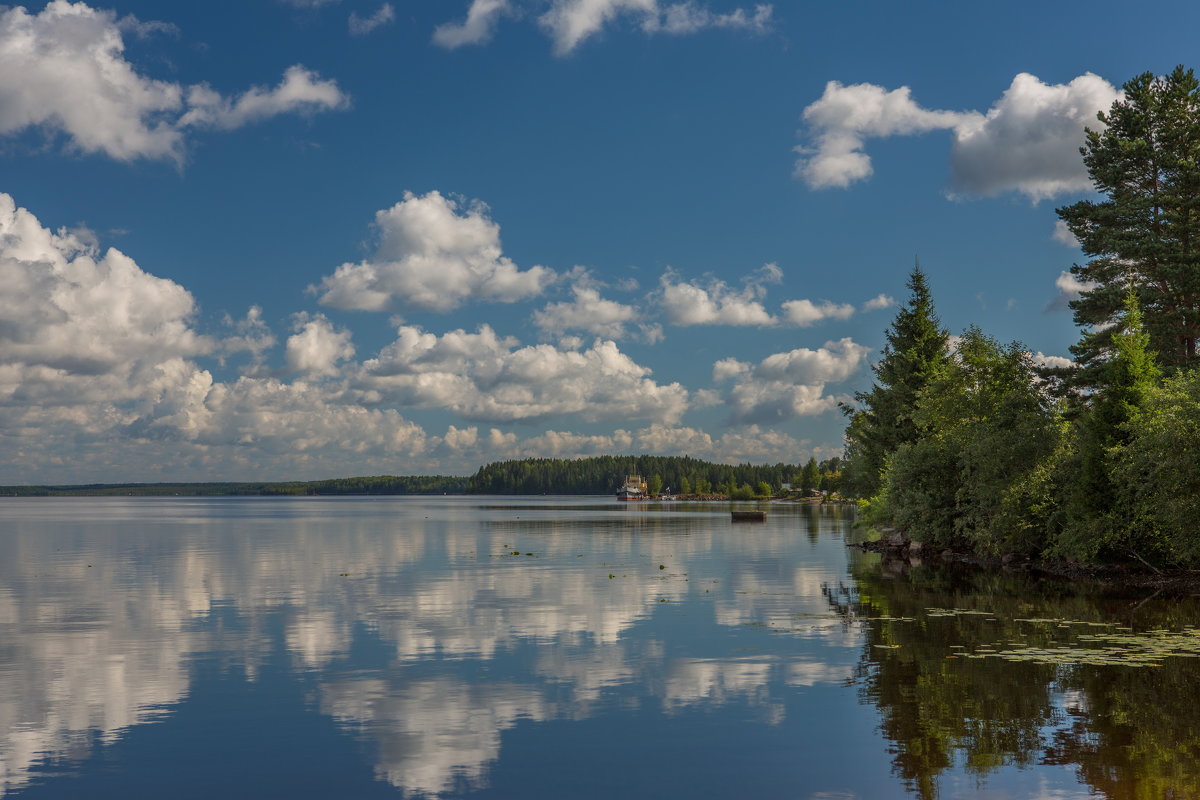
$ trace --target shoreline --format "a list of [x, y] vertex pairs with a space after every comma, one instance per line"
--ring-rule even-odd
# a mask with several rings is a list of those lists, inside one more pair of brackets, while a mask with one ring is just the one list
[[1110, 588], [1145, 589], [1194, 594], [1200, 593], [1200, 570], [1174, 569], [1158, 569], [1135, 562], [1116, 564], [1097, 564], [1019, 557], [1011, 555], [999, 557], [985, 556], [959, 549], [945, 548], [936, 552], [910, 540], [889, 538], [872, 541], [846, 543], [847, 547], [882, 555], [884, 561], [901, 560], [914, 567], [923, 565], [956, 564], [1015, 572], [1039, 573], [1068, 580], [1087, 580]]

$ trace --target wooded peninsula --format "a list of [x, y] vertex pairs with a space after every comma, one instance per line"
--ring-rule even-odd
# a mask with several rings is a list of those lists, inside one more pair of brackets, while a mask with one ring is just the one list
[[849, 407], [844, 492], [859, 498], [867, 522], [891, 526], [923, 544], [975, 553], [1094, 563], [1140, 563], [1150, 567], [1200, 567], [1200, 372], [1196, 349], [1200, 330], [1200, 91], [1193, 71], [1180, 67], [1162, 78], [1146, 72], [1124, 84], [1123, 94], [1087, 133], [1081, 154], [1100, 200], [1084, 200], [1056, 210], [1088, 260], [1071, 268], [1077, 295], [1069, 304], [1082, 331], [1069, 366], [1053, 368], [1038, 363], [1021, 343], [1001, 344], [974, 326], [953, 340], [939, 324], [926, 276], [916, 267], [909, 278], [910, 297], [893, 322], [875, 372], [875, 384]]

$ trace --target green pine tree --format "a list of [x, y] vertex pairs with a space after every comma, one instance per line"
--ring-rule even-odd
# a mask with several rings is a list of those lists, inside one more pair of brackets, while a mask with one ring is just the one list
[[1088, 288], [1071, 304], [1076, 322], [1086, 330], [1073, 351], [1083, 370], [1077, 381], [1091, 387], [1101, 384], [1115, 329], [1110, 326], [1122, 316], [1126, 291], [1132, 287], [1144, 314], [1150, 350], [1165, 367], [1194, 364], [1200, 332], [1200, 85], [1192, 71], [1181, 66], [1161, 78], [1145, 72], [1124, 84], [1124, 96], [1098, 117], [1104, 129], [1087, 131], [1082, 154], [1093, 184], [1106, 198], [1100, 201], [1084, 200], [1057, 210], [1058, 215], [1079, 241], [1082, 251], [1092, 260], [1072, 266], [1071, 273]]
[[876, 380], [870, 391], [856, 393], [857, 408], [844, 408], [851, 418], [845, 434], [847, 445], [846, 462], [843, 466], [842, 489], [853, 496], [872, 497], [881, 489], [887, 458], [902, 445], [916, 441], [920, 434], [912, 415], [920, 393], [949, 360], [948, 335], [937, 318], [925, 275], [918, 264], [912, 270], [907, 285], [911, 292], [908, 303], [900, 309], [887, 333], [880, 360], [873, 367]]
[[1063, 554], [1087, 560], [1105, 556], [1115, 542], [1123, 538], [1121, 531], [1128, 526], [1119, 500], [1120, 492], [1113, 475], [1113, 450], [1127, 444], [1130, 439], [1129, 422], [1161, 381], [1161, 373], [1150, 348], [1150, 337], [1144, 328], [1143, 317], [1135, 294], [1131, 289], [1125, 297], [1123, 318], [1111, 339], [1111, 358], [1099, 365], [1100, 384], [1089, 407], [1077, 422], [1077, 453], [1073, 463], [1068, 466], [1065, 525], [1057, 550]]

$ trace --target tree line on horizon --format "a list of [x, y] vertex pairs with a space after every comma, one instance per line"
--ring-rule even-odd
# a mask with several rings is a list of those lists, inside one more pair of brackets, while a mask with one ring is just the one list
[[12, 486], [0, 487], [0, 495], [15, 496], [237, 496], [370, 495], [449, 494], [466, 493], [468, 477], [436, 476], [369, 476], [307, 481], [255, 482], [195, 482]]
[[812, 458], [805, 464], [738, 465], [718, 464], [686, 456], [619, 456], [608, 455], [577, 459], [559, 459], [539, 458], [496, 462], [482, 467], [470, 480], [468, 492], [486, 494], [613, 494], [627, 475], [640, 475], [649, 482], [651, 495], [669, 491], [675, 494], [731, 496], [748, 492], [750, 497], [778, 494], [784, 485], [790, 485], [794, 490], [806, 492], [813, 489], [837, 490], [841, 474], [841, 457], [835, 457], [819, 462]]
[[907, 283], [911, 295], [890, 326], [871, 390], [858, 393], [848, 412], [843, 491], [860, 499], [868, 522], [899, 527], [917, 541], [990, 555], [1011, 554], [1086, 562], [1139, 562], [1154, 567], [1200, 565], [1200, 194], [1200, 88], [1192, 70], [1179, 67], [1167, 76], [1140, 75], [1124, 84], [1124, 96], [1099, 115], [1101, 130], [1088, 129], [1081, 155], [1101, 200], [1084, 200], [1056, 210], [1089, 260], [1070, 269], [1084, 289], [1069, 305], [1082, 332], [1071, 368], [1041, 368], [1021, 343], [1001, 343], [970, 326], [954, 345], [937, 318], [925, 274], [915, 266]]
[[615, 493], [628, 474], [646, 476], [653, 494], [669, 490], [675, 494], [754, 497], [780, 494], [786, 484], [803, 493], [817, 488], [835, 492], [840, 483], [841, 457], [834, 457], [818, 463], [814, 457], [804, 464], [740, 465], [717, 464], [689, 456], [602, 456], [573, 459], [530, 458], [485, 464], [473, 476], [368, 476], [309, 481], [262, 482], [149, 483], [19, 486], [0, 487], [0, 496], [288, 496], [506, 494], [602, 495]]

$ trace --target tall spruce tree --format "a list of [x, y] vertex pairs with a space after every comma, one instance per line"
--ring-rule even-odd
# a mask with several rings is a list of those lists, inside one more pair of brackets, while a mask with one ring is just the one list
[[1093, 387], [1102, 381], [1102, 364], [1109, 354], [1127, 289], [1136, 290], [1152, 351], [1166, 368], [1195, 363], [1200, 332], [1200, 85], [1192, 71], [1181, 66], [1161, 78], [1145, 72], [1124, 84], [1124, 97], [1097, 116], [1104, 129], [1088, 131], [1081, 152], [1095, 189], [1107, 197], [1101, 201], [1084, 200], [1057, 210], [1058, 215], [1078, 240], [1089, 262], [1072, 266], [1071, 273], [1088, 288], [1071, 304], [1076, 322], [1086, 330], [1079, 343], [1072, 349], [1083, 369], [1079, 382]]
[[844, 407], [850, 419], [845, 435], [847, 446], [847, 460], [843, 474], [844, 490], [856, 497], [873, 497], [881, 487], [888, 457], [904, 444], [916, 441], [920, 434], [913, 415], [919, 393], [945, 365], [949, 359], [948, 336], [937, 318], [925, 275], [918, 263], [914, 266], [907, 283], [911, 295], [906, 305], [901, 308], [888, 331], [880, 359], [873, 367], [876, 379], [871, 391], [855, 393], [857, 407]]
[[1112, 338], [1112, 355], [1101, 365], [1099, 386], [1090, 405], [1077, 422], [1077, 455], [1069, 470], [1065, 494], [1066, 521], [1058, 549], [1063, 554], [1088, 560], [1105, 555], [1122, 536], [1122, 530], [1128, 523], [1114, 472], [1113, 453], [1128, 444], [1132, 437], [1129, 423], [1160, 383], [1161, 373], [1149, 346], [1150, 342], [1135, 293], [1131, 290], [1126, 294], [1123, 316]]

